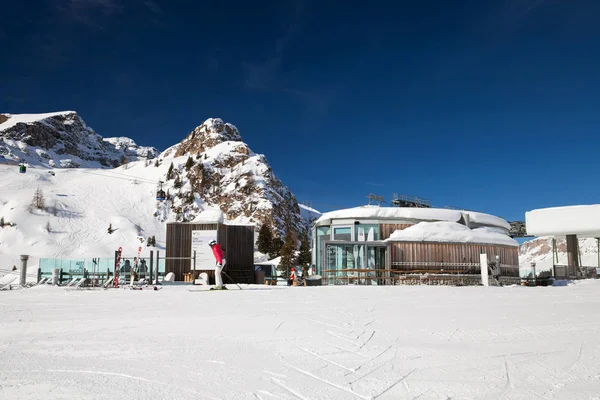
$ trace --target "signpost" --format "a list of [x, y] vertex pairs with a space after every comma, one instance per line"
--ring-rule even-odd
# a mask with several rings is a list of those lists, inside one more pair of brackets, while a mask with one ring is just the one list
[[207, 269], [214, 268], [215, 263], [212, 251], [208, 244], [212, 240], [217, 240], [217, 230], [192, 230], [192, 241], [190, 257], [194, 257], [194, 251], [196, 258], [195, 268], [202, 269]]

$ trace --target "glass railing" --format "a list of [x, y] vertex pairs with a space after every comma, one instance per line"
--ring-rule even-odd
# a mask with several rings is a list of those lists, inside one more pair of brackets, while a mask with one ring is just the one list
[[[53, 270], [58, 269], [58, 276], [59, 284], [66, 284], [74, 278], [80, 278], [85, 277], [90, 280], [90, 284], [101, 285], [110, 279], [114, 277], [115, 263], [115, 258], [92, 258], [70, 259], [53, 259], [43, 258], [39, 260], [38, 280], [45, 278], [52, 278]], [[134, 258], [121, 258], [118, 270], [119, 279], [129, 282], [132, 271], [136, 265]], [[137, 279], [150, 279], [150, 258], [140, 258], [137, 264]], [[152, 273], [156, 278], [156, 269], [158, 266], [158, 273], [159, 281], [164, 278], [165, 272], [165, 259], [160, 259], [157, 266], [157, 259], [153, 260]]]

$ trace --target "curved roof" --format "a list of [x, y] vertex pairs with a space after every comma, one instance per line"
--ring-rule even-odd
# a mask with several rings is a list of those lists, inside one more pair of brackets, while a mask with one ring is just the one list
[[525, 213], [527, 233], [536, 236], [549, 236], [560, 237], [568, 235], [577, 235], [581, 237], [600, 237], [600, 203], [593, 205], [582, 205], [537, 209]]
[[457, 222], [462, 218], [463, 214], [469, 216], [470, 221], [476, 224], [500, 227], [507, 230], [510, 230], [510, 224], [503, 219], [492, 215], [476, 212], [434, 208], [389, 207], [371, 206], [361, 206], [357, 207], [344, 209], [323, 213], [319, 219], [315, 222], [316, 226], [325, 224], [332, 219], [343, 219], [347, 218], [366, 219], [404, 219], [426, 221], [444, 221]]

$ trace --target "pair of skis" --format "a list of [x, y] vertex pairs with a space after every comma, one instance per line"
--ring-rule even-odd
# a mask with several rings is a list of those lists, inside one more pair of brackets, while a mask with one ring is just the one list
[[[114, 287], [119, 287], [119, 272], [120, 264], [122, 256], [122, 251], [124, 250], [120, 246], [117, 251], [117, 257], [115, 262], [114, 275]], [[134, 276], [137, 271], [139, 258], [142, 250], [141, 245], [138, 249], [137, 256], [135, 259], [135, 263], [132, 272], [131, 277], [131, 281], [130, 286], [133, 286], [134, 280]]]

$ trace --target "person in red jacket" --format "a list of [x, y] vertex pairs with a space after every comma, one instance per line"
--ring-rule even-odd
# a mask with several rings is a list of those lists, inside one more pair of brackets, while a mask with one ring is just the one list
[[214, 255], [216, 263], [215, 274], [215, 289], [224, 289], [225, 287], [222, 280], [221, 273], [225, 264], [226, 260], [225, 260], [223, 251], [220, 246], [215, 240], [211, 240], [209, 243]]

